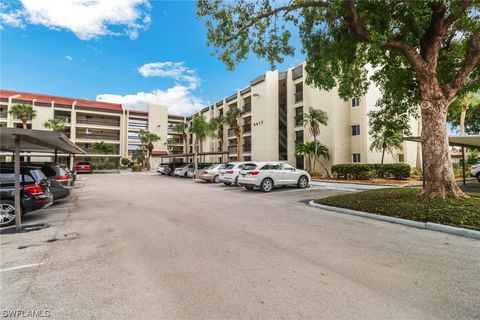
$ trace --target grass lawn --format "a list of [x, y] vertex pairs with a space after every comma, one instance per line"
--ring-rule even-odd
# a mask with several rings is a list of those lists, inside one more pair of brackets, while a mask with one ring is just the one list
[[405, 188], [388, 188], [347, 194], [329, 197], [316, 200], [316, 203], [360, 211], [424, 222], [430, 222], [472, 229], [480, 230], [480, 193], [469, 193], [471, 199], [457, 199], [451, 198], [441, 199], [425, 197], [419, 195], [421, 190]]

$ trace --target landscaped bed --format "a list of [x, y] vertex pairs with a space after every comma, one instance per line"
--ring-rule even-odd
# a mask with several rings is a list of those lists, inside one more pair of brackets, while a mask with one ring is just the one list
[[461, 199], [449, 198], [443, 199], [420, 196], [421, 190], [404, 188], [387, 188], [328, 197], [316, 200], [315, 202], [321, 204], [377, 214], [424, 222], [430, 222], [477, 230], [480, 230], [480, 193], [469, 193], [471, 198], [467, 199]]

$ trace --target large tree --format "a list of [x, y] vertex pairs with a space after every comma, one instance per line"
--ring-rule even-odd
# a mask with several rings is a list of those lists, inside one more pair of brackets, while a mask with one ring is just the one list
[[142, 145], [142, 150], [147, 153], [146, 154], [145, 160], [142, 166], [148, 170], [150, 170], [150, 160], [152, 152], [154, 148], [154, 143], [161, 139], [158, 135], [157, 135], [148, 131], [142, 130], [140, 130], [138, 136]]
[[[199, 0], [197, 14], [204, 18], [208, 30], [207, 39], [216, 49], [220, 59], [231, 69], [252, 52], [258, 56], [267, 58], [272, 65], [283, 61], [284, 55], [293, 55], [296, 51], [290, 43], [293, 28], [298, 28], [306, 58], [307, 82], [327, 91], [338, 86], [340, 96], [346, 99], [365, 94], [370, 79], [381, 87], [384, 96], [395, 102], [399, 113], [407, 114], [416, 111], [421, 104], [422, 134], [421, 138], [425, 155], [425, 188], [423, 193], [432, 196], [444, 197], [448, 195], [459, 197], [465, 196], [455, 182], [449, 151], [446, 124], [446, 116], [450, 104], [456, 97], [480, 86], [480, 71], [478, 65], [480, 57], [480, 1], [348, 1], [294, 0], [278, 3], [267, 0], [226, 2], [217, 0]], [[366, 65], [372, 66], [370, 78]]]
[[31, 120], [36, 117], [36, 112], [33, 108], [32, 105], [26, 104], [19, 104], [12, 106], [9, 111], [10, 114], [14, 117], [20, 120], [21, 120], [23, 129], [27, 129], [27, 121]]
[[203, 143], [206, 138], [210, 135], [210, 126], [204, 114], [198, 114], [193, 117], [191, 125], [190, 130], [194, 135], [194, 175], [196, 175], [198, 168], [198, 152], [203, 153]]
[[[316, 147], [322, 144], [317, 142], [317, 138], [320, 134], [320, 126], [322, 125], [327, 126], [328, 122], [328, 116], [326, 112], [322, 110], [310, 107], [308, 113], [303, 114], [303, 124], [305, 128], [308, 128], [314, 139], [314, 146]], [[313, 171], [315, 167], [317, 160], [324, 168], [326, 172], [328, 177], [330, 177], [330, 173], [323, 164], [324, 163], [320, 162], [317, 156], [318, 154], [318, 150], [314, 150]]]

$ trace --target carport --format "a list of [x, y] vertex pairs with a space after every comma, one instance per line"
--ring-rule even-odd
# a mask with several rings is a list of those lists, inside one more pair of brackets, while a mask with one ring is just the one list
[[71, 141], [62, 132], [36, 130], [17, 128], [2, 128], [0, 131], [0, 151], [13, 152], [15, 181], [14, 184], [16, 229], [21, 230], [20, 197], [20, 153], [23, 151], [49, 153], [53, 154], [55, 158], [55, 162], [57, 161], [58, 151], [70, 155], [86, 153], [83, 150]]
[[[451, 135], [448, 137], [449, 141], [449, 145], [452, 146], [461, 147], [462, 153], [462, 163], [463, 181], [463, 185], [466, 186], [466, 167], [465, 152], [465, 148], [478, 149], [480, 150], [480, 135]], [[403, 137], [403, 141], [408, 141], [417, 142], [421, 144], [422, 148], [422, 172], [423, 170], [423, 147], [421, 141], [421, 137], [417, 136], [411, 136], [409, 137]], [[423, 187], [425, 187], [425, 179], [422, 173]]]

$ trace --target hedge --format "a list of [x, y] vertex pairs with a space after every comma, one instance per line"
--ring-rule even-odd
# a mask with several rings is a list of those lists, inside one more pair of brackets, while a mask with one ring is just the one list
[[384, 178], [405, 179], [410, 177], [411, 168], [410, 165], [402, 163], [396, 163], [392, 164], [340, 164], [332, 166], [332, 173], [338, 178], [342, 178], [349, 179], [347, 178], [360, 179], [380, 178]]

